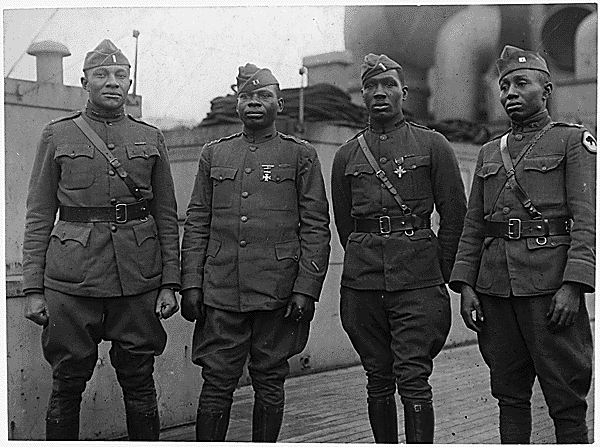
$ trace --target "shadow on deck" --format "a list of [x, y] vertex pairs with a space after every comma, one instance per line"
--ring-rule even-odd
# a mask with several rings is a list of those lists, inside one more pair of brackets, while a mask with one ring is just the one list
[[[289, 378], [286, 382], [286, 409], [278, 443], [374, 443], [368, 419], [366, 404], [366, 378], [361, 366]], [[498, 431], [498, 407], [489, 390], [489, 371], [480, 354], [477, 345], [444, 349], [435, 360], [431, 383], [433, 388], [436, 417], [436, 427], [435, 442], [443, 444], [496, 444], [500, 442]], [[231, 442], [250, 442], [253, 399], [253, 391], [250, 385], [236, 389], [227, 440]], [[536, 381], [532, 402], [533, 428], [531, 442], [537, 444], [555, 443], [554, 429], [538, 382]], [[161, 434], [161, 441], [194, 441], [194, 424], [164, 430]], [[588, 398], [589, 408], [587, 417], [591, 442], [594, 438], [594, 382]], [[400, 401], [397, 394], [399, 433], [399, 442], [405, 443], [403, 416]]]

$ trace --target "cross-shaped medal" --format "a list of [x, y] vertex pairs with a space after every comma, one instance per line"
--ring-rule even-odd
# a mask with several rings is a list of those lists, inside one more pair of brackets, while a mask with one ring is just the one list
[[394, 159], [394, 161], [398, 166], [394, 171], [394, 173], [399, 177], [397, 178], [401, 178], [403, 174], [406, 174], [407, 172], [402, 165], [403, 161], [404, 161], [404, 157], [399, 158], [401, 159]]

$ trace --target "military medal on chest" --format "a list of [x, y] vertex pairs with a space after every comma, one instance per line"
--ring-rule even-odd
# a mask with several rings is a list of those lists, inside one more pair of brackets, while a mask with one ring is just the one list
[[395, 157], [394, 161], [397, 166], [397, 167], [394, 171], [394, 173], [399, 177], [397, 178], [402, 178], [402, 176], [408, 172], [403, 168], [404, 157], [400, 157], [399, 159]]
[[272, 174], [271, 169], [275, 166], [271, 164], [263, 164], [262, 167], [262, 174], [261, 181], [267, 182], [272, 180]]

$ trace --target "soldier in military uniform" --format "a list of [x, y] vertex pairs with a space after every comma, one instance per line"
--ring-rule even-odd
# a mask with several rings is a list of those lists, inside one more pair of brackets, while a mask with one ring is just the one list
[[252, 429], [252, 441], [276, 442], [281, 427], [284, 407], [284, 381], [289, 371], [288, 359], [303, 350], [307, 342], [309, 327], [328, 266], [330, 236], [328, 207], [320, 165], [315, 148], [306, 142], [276, 131], [275, 118], [284, 107], [277, 80], [269, 69], [247, 64], [239, 69], [237, 80], [237, 111], [243, 123], [243, 132], [206, 144], [201, 150], [198, 172], [187, 212], [182, 247], [182, 314], [187, 320], [196, 322], [193, 336], [192, 361], [202, 367], [203, 386], [200, 395], [197, 415], [196, 438], [201, 441], [223, 441], [226, 435], [234, 392], [249, 354], [248, 369], [255, 392]]
[[[359, 355], [367, 376], [368, 414], [376, 443], [398, 443], [398, 433], [395, 394], [397, 389], [404, 407], [406, 442], [432, 443], [434, 435], [434, 415], [431, 387], [428, 380], [432, 372], [432, 360], [442, 349], [450, 329], [450, 300], [445, 284], [451, 272], [466, 208], [464, 188], [456, 158], [448, 141], [440, 134], [429, 129], [406, 121], [401, 107], [408, 93], [401, 66], [385, 55], [368, 54], [361, 67], [362, 95], [370, 117], [369, 127], [344, 144], [335, 155], [331, 177], [334, 217], [340, 241], [345, 250], [341, 289], [341, 318], [343, 327]], [[430, 218], [434, 205], [440, 216], [440, 227], [437, 235], [432, 231]]]
[[[37, 151], [29, 187], [24, 243], [23, 286], [28, 299], [24, 317], [42, 326], [42, 344], [44, 357], [52, 366], [53, 384], [46, 419], [46, 436], [48, 440], [78, 440], [80, 403], [87, 382], [92, 376], [98, 356], [97, 345], [102, 339], [111, 341], [110, 359], [123, 391], [129, 440], [158, 440], [160, 427], [153, 373], [154, 356], [162, 354], [167, 338], [159, 318], [168, 318], [179, 309], [173, 290], [179, 288], [180, 278], [178, 228], [174, 189], [164, 137], [157, 128], [125, 114], [124, 106], [130, 85], [130, 63], [122, 52], [109, 40], [105, 40], [86, 55], [81, 82], [89, 97], [85, 111], [55, 121], [45, 126]], [[104, 154], [115, 160], [110, 165]]]
[[557, 443], [588, 443], [586, 420], [586, 396], [590, 388], [592, 369], [592, 336], [584, 294], [594, 292], [595, 260], [595, 205], [596, 143], [589, 131], [578, 125], [552, 122], [546, 107], [553, 88], [546, 62], [539, 54], [507, 45], [496, 63], [499, 74], [500, 100], [511, 121], [511, 127], [507, 133], [483, 146], [479, 154], [465, 224], [449, 286], [461, 294], [461, 314], [467, 327], [477, 332], [480, 350], [490, 369], [492, 395], [498, 400], [501, 443], [529, 443], [531, 433], [531, 400], [533, 382], [538, 378], [553, 420]]

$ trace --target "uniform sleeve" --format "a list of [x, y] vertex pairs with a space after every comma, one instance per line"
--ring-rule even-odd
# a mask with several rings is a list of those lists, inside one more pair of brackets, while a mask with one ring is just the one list
[[456, 292], [460, 292], [461, 284], [465, 283], [474, 288], [476, 283], [479, 269], [480, 255], [483, 246], [485, 233], [484, 208], [484, 184], [483, 179], [476, 174], [481, 170], [483, 157], [483, 150], [481, 150], [477, 161], [468, 203], [468, 207], [454, 265], [452, 271], [449, 283], [449, 287]]
[[293, 293], [301, 293], [318, 300], [328, 267], [330, 251], [330, 241], [331, 237], [329, 225], [330, 221], [329, 214], [329, 205], [327, 200], [320, 162], [315, 149], [311, 146], [307, 145], [302, 148], [299, 163], [299, 177], [297, 182], [298, 206], [300, 222], [299, 233], [301, 252], [299, 262], [299, 271], [293, 289]]
[[351, 186], [345, 174], [346, 164], [346, 160], [342, 153], [342, 149], [339, 149], [335, 155], [332, 168], [331, 181], [332, 201], [335, 223], [340, 242], [343, 248], [346, 246], [347, 240], [353, 229], [353, 219], [351, 215], [352, 202], [351, 193]]
[[60, 170], [54, 159], [54, 150], [52, 128], [49, 124], [44, 130], [37, 149], [30, 180], [26, 205], [27, 209], [23, 247], [23, 289], [25, 293], [36, 292], [43, 292], [44, 286], [44, 275], [46, 256], [50, 235], [53, 228], [58, 206], [57, 192], [60, 175]]
[[161, 249], [163, 267], [161, 285], [168, 285], [178, 289], [180, 286], [179, 231], [174, 185], [166, 146], [163, 134], [159, 131], [157, 135], [157, 144], [160, 156], [154, 166], [152, 174], [152, 183], [153, 199], [150, 206], [150, 210], [156, 222]]
[[182, 245], [182, 290], [193, 288], [202, 288], [204, 266], [210, 230], [212, 199], [212, 182], [210, 176], [210, 148], [206, 144], [201, 151], [196, 178], [194, 184], [190, 201], [187, 208]]
[[440, 134], [434, 133], [437, 140], [433, 146], [431, 155], [432, 159], [432, 170], [431, 175], [435, 206], [440, 218], [440, 225], [438, 233], [438, 242], [441, 253], [440, 262], [444, 281], [448, 283], [454, 263], [460, 236], [462, 231], [467, 207], [464, 185], [456, 157], [452, 148], [448, 141]]
[[583, 292], [592, 293], [595, 288], [595, 241], [596, 159], [596, 142], [588, 131], [578, 129], [576, 132], [572, 132], [567, 141], [566, 156], [566, 192], [567, 202], [573, 221], [571, 232], [571, 243], [567, 256], [567, 262], [563, 277], [564, 282], [575, 282], [583, 285]]

